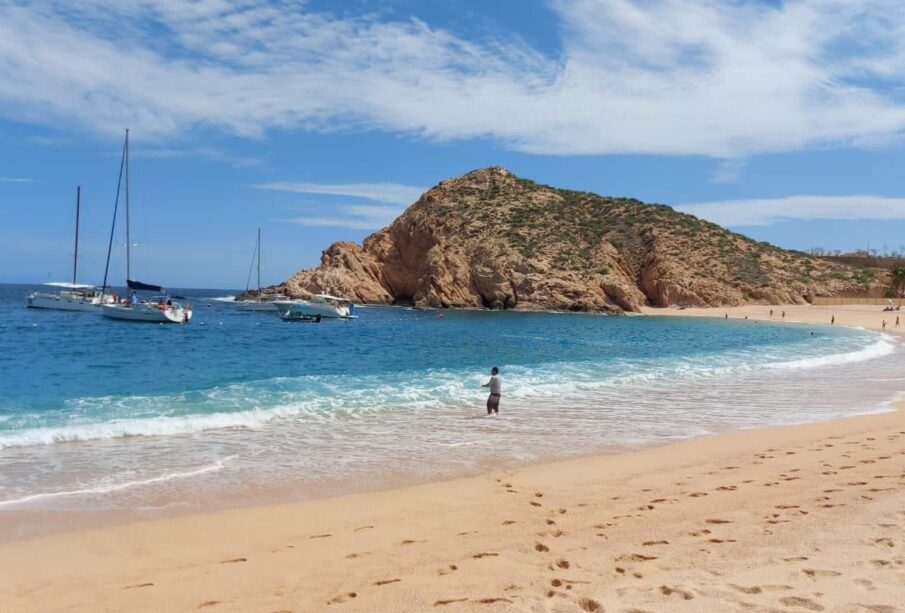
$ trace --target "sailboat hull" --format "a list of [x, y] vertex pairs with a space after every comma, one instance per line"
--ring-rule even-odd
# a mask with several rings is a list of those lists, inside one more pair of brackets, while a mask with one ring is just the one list
[[101, 304], [100, 297], [88, 297], [76, 295], [70, 295], [66, 292], [62, 292], [58, 294], [41, 293], [35, 292], [27, 296], [26, 301], [27, 308], [54, 310], [90, 312], [97, 312]]
[[104, 305], [101, 311], [104, 317], [117, 320], [155, 323], [188, 323], [191, 319], [192, 311], [184, 308], [171, 308], [161, 309], [155, 304], [140, 303], [136, 305], [124, 305], [120, 304]]

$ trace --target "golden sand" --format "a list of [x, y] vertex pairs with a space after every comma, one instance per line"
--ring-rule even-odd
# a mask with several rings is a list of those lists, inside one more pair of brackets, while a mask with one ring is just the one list
[[[636, 452], [574, 460], [395, 490], [276, 506], [266, 506], [67, 533], [0, 545], [0, 611], [476, 611], [901, 611], [905, 603], [905, 412], [899, 411], [827, 422], [727, 433]], [[834, 312], [838, 324], [878, 328], [881, 314], [878, 307], [790, 307], [785, 308], [787, 321], [827, 321]], [[730, 317], [769, 318], [769, 306], [728, 309]], [[727, 310], [663, 310], [657, 313], [722, 316]]]

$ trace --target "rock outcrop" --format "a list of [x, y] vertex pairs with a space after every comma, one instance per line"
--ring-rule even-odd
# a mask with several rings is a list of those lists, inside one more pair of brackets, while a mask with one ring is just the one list
[[350, 242], [337, 242], [324, 251], [318, 267], [301, 271], [273, 290], [301, 297], [327, 289], [363, 303], [382, 304], [400, 303], [436, 307], [470, 307], [635, 312], [643, 305], [731, 306], [749, 302], [772, 303], [803, 303], [811, 296], [826, 296], [865, 291], [864, 271], [761, 243], [665, 206], [554, 188], [516, 177], [503, 168], [489, 167], [447, 180], [426, 192], [392, 224], [366, 238], [361, 246]]

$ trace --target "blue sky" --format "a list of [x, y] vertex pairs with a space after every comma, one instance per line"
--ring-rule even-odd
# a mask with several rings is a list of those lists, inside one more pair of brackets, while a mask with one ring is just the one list
[[[877, 0], [718, 1], [690, 0], [513, 0], [448, 2], [439, 0], [266, 2], [260, 1], [86, 0], [76, 3], [0, 1], [0, 234], [0, 282], [37, 282], [69, 278], [76, 184], [83, 188], [81, 280], [97, 283], [102, 278], [123, 130], [132, 129], [133, 277], [170, 286], [244, 287], [258, 226], [263, 229], [263, 282], [273, 284], [318, 261], [321, 250], [336, 240], [359, 240], [389, 222], [427, 187], [474, 168], [496, 164], [543, 183], [672, 205], [782, 247], [850, 250], [868, 246], [905, 252], [905, 5]], [[124, 280], [122, 237], [114, 251], [113, 280]]]

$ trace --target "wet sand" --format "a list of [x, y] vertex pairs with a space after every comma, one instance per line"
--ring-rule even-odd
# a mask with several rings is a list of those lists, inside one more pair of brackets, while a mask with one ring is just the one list
[[[897, 411], [819, 423], [726, 433], [632, 453], [579, 459], [388, 491], [276, 506], [265, 506], [68, 533], [0, 545], [0, 609], [12, 611], [85, 610], [138, 611], [477, 611], [901, 611], [905, 598], [905, 411]], [[834, 312], [840, 325], [879, 326], [880, 307], [785, 307], [787, 321], [822, 321]], [[730, 317], [768, 318], [768, 308], [729, 309]], [[727, 310], [663, 310], [657, 313], [722, 316]]]

